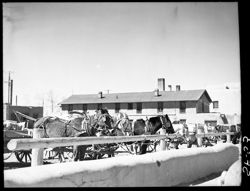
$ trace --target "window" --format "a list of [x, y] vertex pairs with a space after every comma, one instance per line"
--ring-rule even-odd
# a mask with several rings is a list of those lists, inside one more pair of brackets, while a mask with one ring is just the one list
[[87, 110], [87, 104], [83, 104], [82, 107], [82, 109], [85, 113]]
[[213, 107], [214, 109], [219, 108], [219, 102], [217, 101], [213, 101]]
[[158, 114], [159, 112], [163, 112], [163, 102], [158, 102], [157, 110]]
[[186, 113], [186, 102], [182, 101], [180, 103], [180, 113]]
[[137, 103], [137, 106], [136, 113], [142, 113], [142, 103]]
[[118, 113], [120, 109], [120, 103], [115, 103], [115, 113]]
[[68, 111], [72, 111], [73, 110], [73, 106], [74, 105], [70, 104], [68, 106]]
[[132, 110], [133, 108], [133, 103], [128, 103], [128, 110]]
[[97, 106], [98, 111], [100, 109], [102, 109], [102, 103], [99, 103]]

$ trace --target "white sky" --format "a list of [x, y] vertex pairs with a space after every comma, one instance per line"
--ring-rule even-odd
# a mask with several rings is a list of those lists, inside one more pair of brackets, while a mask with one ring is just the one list
[[[13, 103], [15, 103], [15, 96], [18, 95], [18, 105], [42, 105], [42, 101], [51, 91], [56, 98], [58, 102], [72, 94], [88, 94], [109, 89], [110, 93], [123, 92], [153, 91], [157, 86], [157, 78], [165, 77], [166, 85], [181, 85], [181, 89], [202, 89], [211, 84], [220, 84], [230, 82], [240, 82], [238, 3], [220, 3], [215, 3], [7, 3], [3, 4], [3, 33], [4, 43], [3, 58], [4, 80], [8, 79], [8, 71], [14, 71], [11, 75], [14, 82]], [[4, 87], [4, 102], [7, 102], [7, 83], [3, 83]]]

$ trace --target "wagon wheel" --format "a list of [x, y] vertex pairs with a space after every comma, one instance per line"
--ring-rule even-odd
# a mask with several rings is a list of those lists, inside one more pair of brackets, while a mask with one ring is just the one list
[[149, 143], [147, 148], [147, 152], [146, 150], [147, 154], [149, 152], [153, 152], [154, 150], [154, 145], [151, 144], [153, 143]]
[[106, 147], [107, 154], [109, 158], [112, 157], [116, 156], [115, 155], [115, 151], [119, 148], [119, 145], [117, 144], [108, 144]]
[[14, 152], [16, 157], [19, 162], [23, 163], [27, 163], [31, 162], [31, 150], [22, 150], [20, 151], [16, 151]]
[[70, 147], [57, 147], [52, 150], [54, 154], [52, 157], [54, 160], [57, 156], [60, 162], [61, 164], [61, 162], [65, 162], [67, 158], [68, 159], [72, 160], [73, 159], [73, 155], [72, 148]]
[[93, 147], [88, 147], [87, 150], [87, 155], [92, 159], [100, 159], [106, 154], [101, 153], [100, 151], [102, 147], [100, 146], [102, 145], [94, 145], [94, 147], [92, 146]]
[[4, 155], [4, 160], [6, 160], [10, 158], [13, 153], [14, 152], [9, 152], [11, 153], [7, 153], [5, 157]]
[[67, 159], [73, 160], [74, 156], [73, 155], [73, 147], [66, 147], [66, 151], [64, 151], [64, 155], [65, 154]]
[[147, 148], [147, 152], [156, 152], [156, 148], [158, 144], [159, 146], [160, 141], [154, 141], [156, 142], [151, 142], [149, 143]]

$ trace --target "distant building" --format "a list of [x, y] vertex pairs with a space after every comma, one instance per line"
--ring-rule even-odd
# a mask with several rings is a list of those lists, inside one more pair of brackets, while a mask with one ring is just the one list
[[[28, 120], [26, 118], [19, 115], [18, 118], [14, 112], [15, 111], [17, 111], [21, 113], [36, 119], [42, 117], [43, 117], [43, 107], [27, 106], [20, 106], [12, 105], [5, 103], [3, 106], [3, 120], [11, 120], [19, 122], [19, 119], [22, 123], [23, 122]], [[29, 127], [31, 128], [33, 124], [33, 122], [31, 121], [29, 121], [28, 126]]]
[[[141, 92], [119, 93], [103, 94], [101, 91], [97, 94], [73, 95], [59, 103], [63, 111], [70, 111], [74, 110], [83, 111], [87, 111], [92, 114], [99, 108], [107, 108], [110, 114], [112, 115], [120, 111], [128, 114], [131, 119], [145, 118], [148, 117], [163, 114], [168, 114], [172, 120], [179, 120], [183, 122], [189, 122], [204, 123], [207, 115], [204, 114], [210, 114], [209, 106], [212, 101], [206, 90], [181, 90], [179, 85], [176, 86], [176, 90], [172, 91], [172, 85], [169, 91], [165, 91], [165, 79], [161, 78], [158, 81], [158, 87], [155, 91], [149, 92]], [[207, 120], [210, 120], [209, 116]]]
[[225, 84], [218, 85], [214, 86], [207, 86], [206, 88], [213, 101], [211, 105], [210, 106], [210, 112], [214, 112], [223, 113], [229, 115], [235, 115], [235, 114], [240, 116], [241, 114], [241, 95], [240, 84], [238, 83], [227, 83]]
[[141, 92], [119, 93], [103, 94], [103, 91], [96, 94], [73, 95], [59, 103], [63, 112], [66, 112], [74, 110], [81, 111], [87, 111], [93, 115], [98, 108], [107, 108], [112, 116], [119, 111], [127, 113], [130, 119], [144, 118], [162, 114], [168, 114], [171, 120], [173, 121], [177, 120], [181, 122], [192, 123], [204, 123], [213, 125], [220, 124], [239, 124], [240, 122], [239, 116], [231, 115], [226, 115], [219, 111], [215, 112], [215, 108], [212, 108], [212, 112], [210, 112], [212, 102], [214, 107], [220, 108], [219, 104], [224, 102], [220, 100], [213, 101], [208, 93], [206, 89], [196, 90], [181, 90], [180, 85], [176, 85], [176, 89], [172, 91], [172, 85], [168, 85], [169, 90], [165, 91], [165, 78], [158, 78], [158, 87], [155, 91], [149, 92]]

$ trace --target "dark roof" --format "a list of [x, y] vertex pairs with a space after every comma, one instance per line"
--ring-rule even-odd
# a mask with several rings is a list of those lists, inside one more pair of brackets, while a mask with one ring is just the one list
[[170, 101], [196, 101], [200, 99], [203, 94], [205, 94], [206, 95], [209, 102], [213, 102], [212, 101], [206, 90], [202, 89], [204, 90], [192, 90], [170, 91], [159, 91], [160, 96], [156, 97], [154, 91], [150, 92], [141, 92], [121, 93], [117, 93], [103, 94], [103, 98], [99, 98], [98, 94], [73, 95], [59, 103], [59, 104], [63, 105], [64, 104], [80, 104], [101, 103], [118, 103], [139, 102], [149, 102]]

